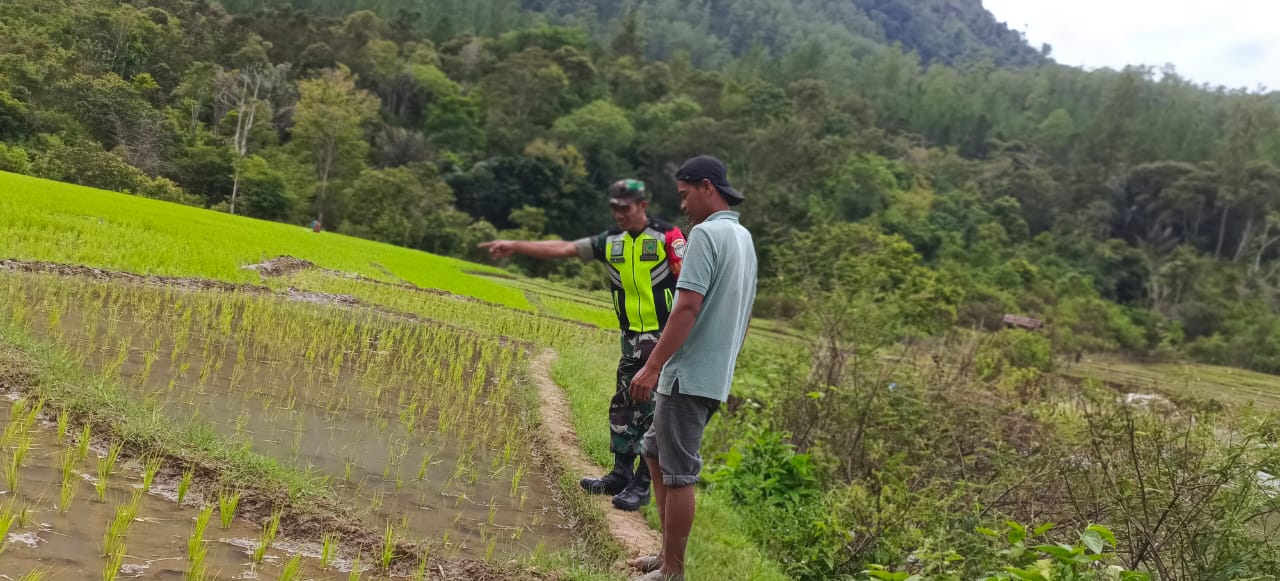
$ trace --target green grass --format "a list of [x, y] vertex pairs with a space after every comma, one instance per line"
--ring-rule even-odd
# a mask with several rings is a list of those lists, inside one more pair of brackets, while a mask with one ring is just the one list
[[1174, 363], [1144, 364], [1091, 358], [1079, 364], [1063, 365], [1063, 373], [1079, 378], [1096, 379], [1124, 387], [1130, 391], [1164, 393], [1176, 397], [1189, 397], [1202, 400], [1214, 400], [1234, 407], [1253, 403], [1261, 407], [1276, 409], [1280, 407], [1280, 377], [1233, 368], [1199, 364], [1178, 364]]
[[[699, 490], [697, 494], [697, 511], [687, 550], [687, 577], [693, 579], [739, 579], [757, 581], [784, 581], [788, 579], [776, 563], [767, 557], [744, 532], [745, 528], [732, 506], [720, 497]], [[656, 510], [648, 509], [646, 513], [651, 525], [656, 528], [658, 522]]]
[[[566, 391], [570, 404], [574, 427], [581, 445], [592, 460], [603, 468], [612, 464], [606, 414], [616, 380], [616, 362], [620, 347], [616, 342], [611, 344], [579, 345], [562, 349], [558, 360], [552, 369], [553, 379]], [[689, 545], [688, 577], [692, 579], [723, 579], [786, 580], [786, 576], [746, 535], [732, 506], [713, 495], [699, 491], [697, 498], [697, 514]], [[649, 509], [650, 525], [657, 529], [656, 513]]]
[[308, 260], [326, 268], [361, 274], [378, 279], [388, 278], [372, 264], [380, 264], [400, 279], [428, 288], [435, 288], [517, 308], [531, 309], [522, 291], [486, 277], [474, 276], [463, 271], [502, 272], [495, 268], [380, 243], [325, 232], [317, 234], [304, 227], [252, 219], [123, 194], [0, 172], [0, 238], [5, 258], [80, 264], [144, 274], [200, 277], [247, 283], [258, 282], [259, 274], [241, 267], [285, 254]]
[[558, 361], [552, 367], [552, 378], [564, 389], [570, 404], [575, 431], [584, 450], [593, 461], [602, 466], [608, 466], [613, 462], [609, 449], [609, 432], [606, 412], [616, 384], [616, 365], [620, 352], [620, 342], [581, 344], [560, 349]]
[[593, 305], [578, 301], [566, 300], [544, 296], [540, 301], [548, 314], [563, 318], [586, 322], [597, 326], [603, 329], [616, 329], [618, 324], [617, 316], [612, 309]]

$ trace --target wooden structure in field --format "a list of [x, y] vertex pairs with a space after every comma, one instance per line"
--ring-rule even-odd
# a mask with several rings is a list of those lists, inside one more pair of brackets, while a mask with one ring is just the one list
[[1003, 318], [1003, 322], [1006, 328], [1019, 328], [1029, 330], [1036, 330], [1041, 329], [1044, 325], [1041, 320], [1025, 316], [1006, 314]]

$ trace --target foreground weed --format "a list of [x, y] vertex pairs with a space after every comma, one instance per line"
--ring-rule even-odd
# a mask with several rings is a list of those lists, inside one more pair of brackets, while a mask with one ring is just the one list
[[219, 512], [221, 528], [225, 530], [230, 528], [240, 497], [240, 492], [234, 494], [228, 495], [224, 492], [219, 494]]

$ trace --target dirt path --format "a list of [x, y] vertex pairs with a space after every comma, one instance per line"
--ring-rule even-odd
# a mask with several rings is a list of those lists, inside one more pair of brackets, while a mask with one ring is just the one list
[[[586, 476], [599, 476], [601, 468], [591, 461], [580, 446], [570, 415], [570, 407], [564, 392], [552, 379], [551, 366], [558, 356], [553, 349], [545, 349], [531, 362], [531, 369], [540, 397], [543, 426], [548, 436], [550, 450], [570, 476], [576, 479]], [[640, 512], [628, 513], [614, 509], [608, 496], [593, 496], [593, 503], [606, 515], [610, 533], [631, 556], [656, 555], [660, 547], [660, 539], [657, 533], [651, 529]]]

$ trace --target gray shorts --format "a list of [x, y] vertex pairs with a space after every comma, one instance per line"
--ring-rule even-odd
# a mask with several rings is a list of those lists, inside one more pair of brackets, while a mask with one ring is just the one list
[[706, 425], [722, 403], [715, 399], [679, 393], [678, 381], [672, 388], [672, 395], [668, 396], [655, 392], [656, 404], [652, 423], [644, 435], [642, 441], [643, 455], [658, 458], [665, 487], [681, 487], [697, 484], [703, 463], [699, 451]]

